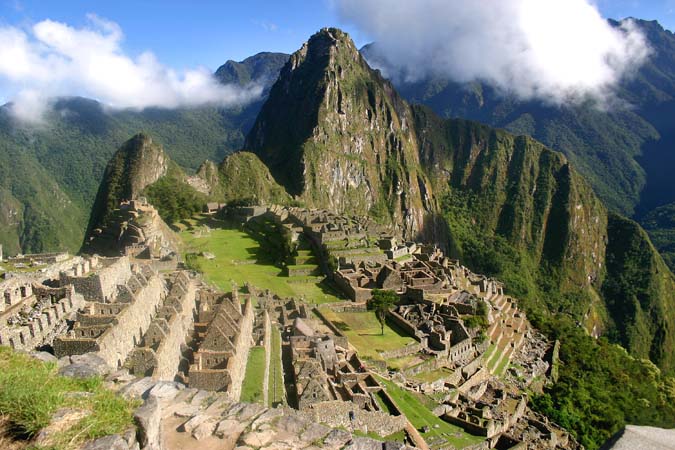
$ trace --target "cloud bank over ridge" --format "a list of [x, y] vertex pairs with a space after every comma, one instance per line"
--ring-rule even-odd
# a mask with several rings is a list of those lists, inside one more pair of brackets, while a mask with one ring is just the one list
[[633, 72], [646, 60], [650, 52], [644, 37], [629, 20], [616, 29], [603, 18], [594, 4], [588, 0], [420, 0], [412, 1], [366, 0], [333, 0], [340, 16], [376, 41], [369, 61], [390, 77], [414, 81], [428, 77], [446, 77], [458, 82], [485, 81], [505, 92], [521, 99], [541, 99], [555, 104], [590, 97], [601, 99], [609, 94], [619, 81]]
[[0, 26], [0, 86], [9, 93], [14, 115], [22, 120], [39, 121], [54, 97], [78, 95], [94, 98], [109, 107], [117, 109], [156, 107], [172, 108], [197, 106], [207, 104], [225, 106], [246, 103], [260, 96], [262, 88], [256, 85], [244, 87], [220, 84], [207, 68], [196, 68], [179, 73], [161, 64], [152, 52], [145, 52], [133, 58], [124, 53], [121, 47], [123, 32], [117, 24], [89, 14], [87, 27], [77, 28], [50, 20], [43, 20], [26, 29], [10, 26]]

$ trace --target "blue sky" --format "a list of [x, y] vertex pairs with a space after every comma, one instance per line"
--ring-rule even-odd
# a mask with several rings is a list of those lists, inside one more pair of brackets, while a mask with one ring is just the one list
[[167, 0], [161, 1], [137, 0], [94, 1], [76, 0], [1, 0], [0, 17], [4, 25], [30, 24], [46, 19], [64, 22], [77, 28], [87, 24], [86, 15], [90, 12], [119, 24], [125, 35], [123, 47], [131, 55], [150, 49], [164, 64], [179, 69], [203, 65], [214, 70], [228, 59], [240, 60], [262, 51], [294, 52], [312, 34], [323, 26], [334, 25], [342, 27], [351, 32], [356, 41], [362, 40], [354, 30], [337, 20], [328, 0], [295, 0], [273, 1], [257, 0], [235, 1], [197, 0], [189, 1]]
[[[86, 14], [91, 13], [120, 24], [125, 36], [123, 47], [131, 55], [147, 50], [154, 52], [163, 63], [179, 70], [202, 65], [214, 70], [228, 59], [239, 60], [261, 51], [280, 51], [289, 53], [295, 50], [314, 32], [326, 25], [338, 26], [349, 32], [359, 46], [369, 41], [369, 37], [362, 34], [349, 25], [341, 22], [328, 0], [258, 0], [236, 1], [197, 0], [189, 1], [167, 0], [162, 1], [140, 0], [93, 1], [80, 0], [0, 0], [0, 25], [28, 25], [46, 19], [61, 21], [77, 28], [86, 24]], [[595, 0], [604, 16], [615, 18], [630, 16], [658, 20], [669, 29], [675, 29], [675, 0]]]

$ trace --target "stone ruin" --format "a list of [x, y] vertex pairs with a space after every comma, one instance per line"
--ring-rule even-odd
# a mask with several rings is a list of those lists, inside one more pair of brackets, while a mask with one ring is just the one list
[[241, 391], [241, 386], [245, 373], [249, 349], [252, 344], [252, 336], [254, 317], [253, 304], [249, 296], [245, 299], [243, 308], [237, 290], [230, 295], [201, 295], [199, 306], [199, 323], [198, 327], [204, 330], [200, 335], [200, 343], [197, 350], [194, 354], [194, 361], [189, 370], [189, 386], [201, 389], [228, 392], [234, 399], [238, 399]]
[[133, 259], [140, 259], [146, 262], [151, 261], [157, 270], [176, 269], [179, 255], [177, 239], [152, 205], [148, 204], [144, 197], [133, 200], [125, 200], [120, 203], [118, 208], [113, 211], [105, 226], [92, 230], [83, 247], [83, 252], [91, 254], [100, 254], [108, 256], [127, 256]]
[[[388, 378], [404, 389], [430, 394], [441, 403], [432, 412], [440, 418], [487, 439], [480, 448], [506, 448], [524, 444], [545, 448], [561, 445], [574, 449], [578, 445], [565, 431], [529, 410], [522, 391], [551, 372], [550, 346], [542, 335], [535, 333], [513, 299], [505, 295], [501, 283], [473, 273], [432, 246], [398, 240], [395, 233], [368, 220], [297, 208], [255, 207], [239, 211], [245, 219], [265, 215], [284, 227], [284, 236], [291, 240], [304, 236], [311, 242], [324, 270], [352, 301], [338, 306], [345, 310], [364, 311], [373, 288], [397, 291], [401, 302], [387, 315], [388, 323], [415, 339], [415, 343], [382, 354], [385, 358], [413, 357], [422, 362], [391, 374], [377, 364], [362, 360], [337, 327], [302, 300], [283, 298], [247, 285], [242, 294], [235, 285], [229, 295], [210, 287], [192, 272], [173, 269], [160, 274], [152, 243], [160, 239], [143, 226], [142, 216], [151, 217], [144, 203], [130, 202], [119, 211], [128, 219], [120, 230], [125, 243], [120, 257], [77, 257], [48, 263], [38, 274], [12, 274], [0, 285], [4, 300], [0, 305], [0, 344], [27, 350], [51, 345], [57, 356], [96, 355], [112, 368], [129, 370], [134, 376], [158, 380], [178, 380], [200, 393], [219, 392], [230, 402], [239, 401], [250, 351], [255, 346], [265, 349], [264, 403], [269, 403], [268, 392], [272, 327], [280, 328], [283, 352], [290, 359], [283, 363], [284, 398], [273, 401], [295, 407], [310, 421], [387, 436], [404, 430], [409, 439], [424, 448], [424, 441], [374, 374]], [[475, 316], [485, 304], [487, 326], [483, 330], [465, 325], [468, 317]], [[498, 380], [492, 373], [512, 360], [519, 362]], [[417, 379], [418, 374], [440, 370], [438, 379], [427, 381]]]

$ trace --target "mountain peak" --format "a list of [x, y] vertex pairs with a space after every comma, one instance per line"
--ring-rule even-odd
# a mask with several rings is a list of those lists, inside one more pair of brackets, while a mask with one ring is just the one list
[[362, 215], [371, 214], [395, 222], [412, 235], [421, 230], [424, 207], [421, 193], [426, 183], [423, 176], [414, 170], [408, 173], [408, 168], [418, 166], [418, 155], [414, 135], [410, 125], [413, 121], [410, 108], [398, 95], [390, 84], [368, 65], [347, 33], [335, 28], [324, 28], [312, 36], [299, 50], [292, 54], [282, 71], [246, 140], [246, 148], [258, 155], [269, 168], [274, 177], [290, 194], [297, 196], [309, 206], [327, 206], [336, 211]]
[[102, 225], [107, 219], [110, 213], [117, 208], [122, 200], [130, 200], [138, 198], [145, 188], [167, 173], [170, 161], [161, 145], [154, 143], [149, 135], [142, 132], [135, 135], [124, 143], [116, 152], [106, 167], [92, 211], [89, 224], [89, 230]]

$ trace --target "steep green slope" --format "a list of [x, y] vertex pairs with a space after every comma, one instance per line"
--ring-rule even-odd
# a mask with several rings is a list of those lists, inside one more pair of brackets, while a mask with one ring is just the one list
[[[77, 228], [86, 221], [86, 215], [81, 211], [73, 207], [73, 201], [52, 178], [50, 173], [46, 170], [31, 157], [16, 147], [0, 140], [0, 244], [3, 244], [5, 254], [13, 254], [20, 251], [33, 252], [52, 250], [77, 249], [83, 233]], [[64, 214], [64, 211], [71, 211], [71, 214]]]
[[169, 166], [169, 160], [161, 146], [156, 143], [147, 135], [142, 133], [134, 136], [122, 145], [119, 150], [115, 153], [107, 165], [91, 212], [88, 231], [100, 227], [104, 227], [112, 212], [119, 207], [121, 201], [138, 199], [147, 187], [167, 174]]
[[[82, 241], [91, 209], [107, 162], [121, 145], [134, 134], [144, 131], [165, 148], [172, 160], [190, 172], [196, 170], [205, 159], [220, 160], [243, 145], [245, 133], [250, 129], [263, 101], [254, 102], [246, 106], [221, 109], [210, 107], [171, 110], [151, 108], [141, 111], [108, 111], [98, 102], [82, 98], [58, 99], [52, 111], [39, 126], [27, 126], [14, 122], [6, 107], [0, 108], [0, 137], [2, 168], [9, 174], [0, 178], [0, 195], [9, 201], [0, 205], [0, 242], [8, 253], [63, 249], [76, 251]], [[219, 69], [219, 77], [224, 82], [244, 85], [250, 82], [263, 84], [264, 91], [268, 90], [289, 55], [277, 54], [260, 54], [239, 63], [229, 61]], [[229, 72], [231, 66], [241, 70]]]
[[[589, 181], [596, 193], [610, 209], [640, 220], [656, 207], [675, 202], [675, 191], [667, 169], [675, 167], [675, 85], [675, 35], [654, 21], [635, 20], [636, 25], [646, 37], [653, 52], [645, 65], [621, 83], [615, 100], [608, 106], [599, 109], [592, 101], [581, 105], [554, 106], [535, 101], [522, 101], [503, 94], [485, 83], [477, 82], [463, 84], [439, 77], [410, 81], [402, 77], [393, 76], [394, 82], [403, 97], [412, 102], [425, 104], [443, 117], [460, 117], [475, 120], [519, 134], [528, 135], [565, 154], [574, 167]], [[397, 74], [379, 55], [376, 43], [361, 49], [367, 59], [383, 67], [392, 75]], [[657, 247], [663, 252], [673, 242], [657, 238]], [[650, 229], [653, 238], [658, 230]], [[618, 22], [612, 21], [613, 26], [620, 26]]]
[[286, 64], [290, 55], [284, 53], [262, 52], [238, 62], [229, 60], [215, 71], [215, 75], [223, 84], [233, 83], [244, 85], [251, 82], [258, 83], [263, 83], [268, 90], [277, 78], [282, 67]]
[[[429, 172], [440, 213], [448, 223], [450, 249], [452, 253], [480, 271], [503, 279], [518, 297], [544, 302], [548, 310], [566, 310], [581, 319], [586, 314], [602, 313], [591, 309], [591, 296], [602, 276], [607, 230], [606, 210], [583, 179], [573, 170], [564, 156], [527, 137], [519, 137], [472, 122], [460, 120], [442, 120], [427, 108], [415, 107], [416, 130], [420, 138], [420, 159]], [[585, 301], [565, 300], [564, 294], [584, 293]]]
[[675, 267], [675, 203], [671, 203], [654, 209], [640, 221], [649, 234], [652, 241], [659, 250], [665, 261], [671, 268]]
[[245, 148], [259, 156], [279, 183], [309, 206], [328, 207], [336, 211], [363, 214], [372, 213], [383, 220], [392, 220], [411, 236], [421, 230], [425, 209], [426, 180], [418, 168], [418, 158], [414, 134], [410, 126], [412, 119], [410, 108], [403, 102], [390, 84], [368, 66], [346, 33], [332, 28], [319, 31], [292, 56], [282, 71], [246, 140]]
[[675, 322], [675, 279], [654, 249], [645, 232], [633, 221], [613, 214], [609, 216], [607, 255], [607, 276], [601, 289], [614, 324], [613, 330], [614, 338], [637, 356], [650, 359], [665, 369], [672, 372], [675, 367], [673, 356], [675, 352], [675, 341], [672, 335], [672, 327]]
[[276, 183], [269, 170], [255, 154], [242, 151], [229, 156], [218, 166], [217, 179], [217, 184], [214, 190], [214, 197], [222, 202], [229, 203], [264, 204], [289, 204], [292, 200], [283, 187]]
[[589, 185], [572, 167], [563, 155], [552, 151], [528, 137], [516, 136], [475, 123], [457, 119], [442, 120], [425, 107], [415, 107], [417, 133], [421, 140], [421, 163], [427, 168], [441, 212], [449, 227], [450, 247], [452, 253], [476, 269], [504, 280], [511, 292], [528, 301], [528, 308], [539, 315], [560, 312], [570, 315], [594, 334], [607, 333], [637, 356], [651, 359], [666, 371], [675, 370], [675, 294], [675, 280], [644, 231], [635, 222], [607, 212]]

